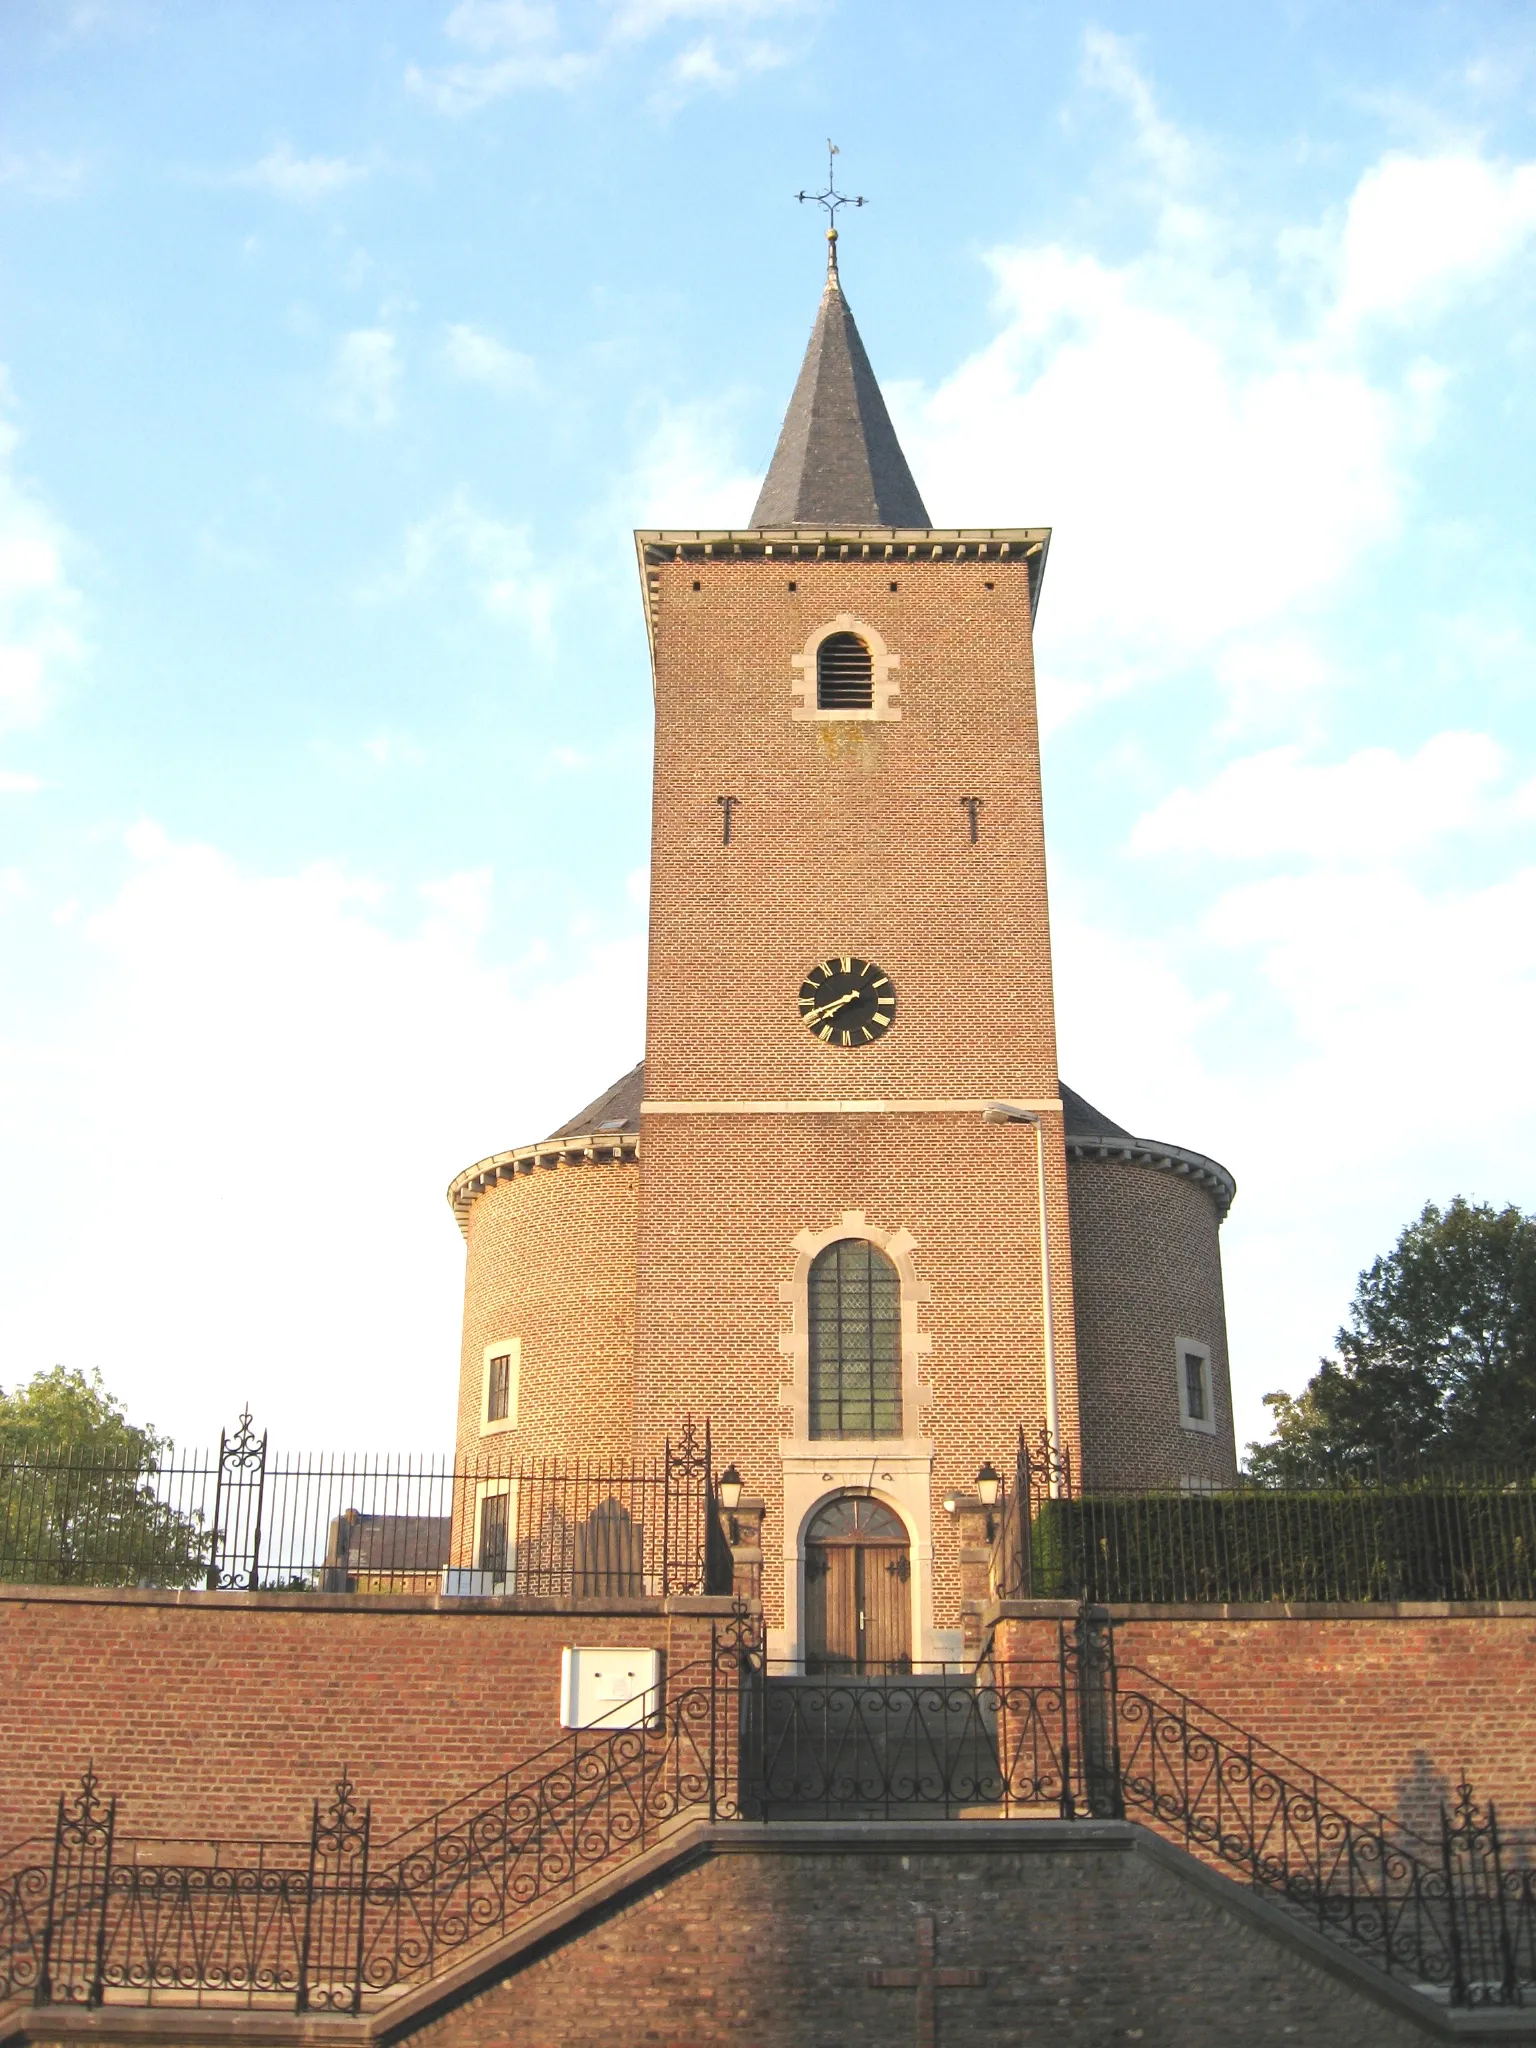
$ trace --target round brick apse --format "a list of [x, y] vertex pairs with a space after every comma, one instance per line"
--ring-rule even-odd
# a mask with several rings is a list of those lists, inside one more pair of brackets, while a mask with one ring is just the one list
[[[465, 1209], [467, 1252], [457, 1440], [459, 1461], [519, 1465], [547, 1457], [561, 1459], [630, 1455], [635, 1430], [634, 1315], [636, 1277], [638, 1169], [632, 1148], [622, 1155], [533, 1158], [479, 1191]], [[501, 1430], [483, 1420], [486, 1354], [515, 1340], [518, 1365], [515, 1426]]]
[[[1172, 1487], [1186, 1481], [1231, 1483], [1236, 1467], [1219, 1241], [1220, 1197], [1186, 1177], [1122, 1158], [1069, 1157], [1068, 1186], [1085, 1484]], [[1188, 1428], [1180, 1420], [1179, 1380], [1181, 1340], [1209, 1348], [1214, 1434]]]

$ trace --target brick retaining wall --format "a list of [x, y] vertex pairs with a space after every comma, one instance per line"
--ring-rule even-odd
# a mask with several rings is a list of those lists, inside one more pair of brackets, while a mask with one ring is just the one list
[[469, 1602], [395, 1596], [302, 1596], [0, 1588], [0, 1851], [51, 1825], [58, 1792], [76, 1782], [88, 1758], [107, 1792], [119, 1795], [119, 1827], [127, 1834], [294, 1836], [307, 1833], [311, 1801], [329, 1792], [343, 1763], [385, 1836], [557, 1740], [561, 1647], [584, 1642], [660, 1647], [672, 1672], [708, 1654], [712, 1620], [730, 1609], [722, 1600], [591, 1601], [562, 1609], [532, 1600]]
[[[1505, 1826], [1536, 1831], [1536, 1604], [1406, 1604], [1350, 1607], [1111, 1608], [1122, 1686], [1136, 1686], [1135, 1665], [1412, 1826], [1438, 1826], [1438, 1808], [1466, 1771], [1481, 1798], [1495, 1797]], [[1007, 1604], [996, 1627], [999, 1659], [1055, 1658], [1057, 1619], [1072, 1614], [1059, 1602]]]
[[405, 2037], [441, 2048], [627, 2048], [686, 2043], [688, 2048], [857, 2048], [857, 2044], [921, 2041], [914, 1988], [870, 1984], [871, 1969], [910, 1970], [918, 1961], [918, 1921], [932, 1916], [938, 1969], [977, 1971], [982, 1982], [934, 1991], [938, 2040], [955, 2048], [1010, 2048], [1140, 2041], [1152, 2048], [1223, 2048], [1236, 2039], [1253, 2044], [1329, 2043], [1349, 2048], [1404, 2048], [1425, 2036], [1409, 2016], [1363, 1993], [1281, 1930], [1273, 1908], [1255, 1913], [1238, 1887], [1208, 1878], [1136, 1829], [1044, 1826], [965, 1846], [961, 1827], [941, 1830], [947, 1841], [861, 1842], [858, 1828], [824, 1829], [821, 1843], [793, 1844], [790, 1829], [744, 1830], [708, 1860], [668, 1873], [615, 1909], [588, 1915], [502, 1982]]

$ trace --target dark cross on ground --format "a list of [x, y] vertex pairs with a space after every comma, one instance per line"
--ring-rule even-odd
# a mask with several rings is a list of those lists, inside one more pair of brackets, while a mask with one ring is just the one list
[[917, 1989], [916, 2048], [935, 2048], [936, 2036], [935, 1993], [937, 1989], [982, 1987], [986, 1981], [986, 1973], [976, 1969], [940, 1968], [936, 1966], [935, 1922], [932, 1915], [921, 1914], [916, 1923], [918, 1962], [916, 1967], [899, 1969], [872, 1968], [867, 1971], [867, 1982], [871, 1987]]
[[822, 205], [828, 220], [827, 236], [829, 276], [837, 276], [836, 244], [838, 237], [836, 214], [843, 206], [850, 205], [860, 209], [868, 202], [863, 196], [851, 197], [836, 191], [834, 175], [834, 158], [839, 153], [838, 146], [828, 139], [828, 177], [826, 189], [818, 194], [802, 190], [796, 196], [801, 203], [809, 201]]

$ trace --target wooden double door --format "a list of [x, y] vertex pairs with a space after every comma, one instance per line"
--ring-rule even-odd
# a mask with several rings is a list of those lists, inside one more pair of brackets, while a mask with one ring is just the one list
[[911, 1606], [909, 1545], [906, 1530], [892, 1510], [867, 1495], [843, 1495], [820, 1509], [807, 1531], [805, 1571], [806, 1669], [811, 1674], [892, 1675], [911, 1670]]

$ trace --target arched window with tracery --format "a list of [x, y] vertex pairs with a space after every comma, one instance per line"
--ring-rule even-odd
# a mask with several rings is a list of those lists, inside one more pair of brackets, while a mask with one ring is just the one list
[[856, 633], [841, 631], [830, 634], [820, 642], [816, 655], [817, 681], [817, 708], [821, 710], [867, 710], [873, 707], [873, 666], [870, 647]]
[[809, 1364], [809, 1435], [814, 1438], [898, 1438], [903, 1435], [899, 1277], [894, 1263], [865, 1238], [836, 1239], [813, 1258], [808, 1277]]

